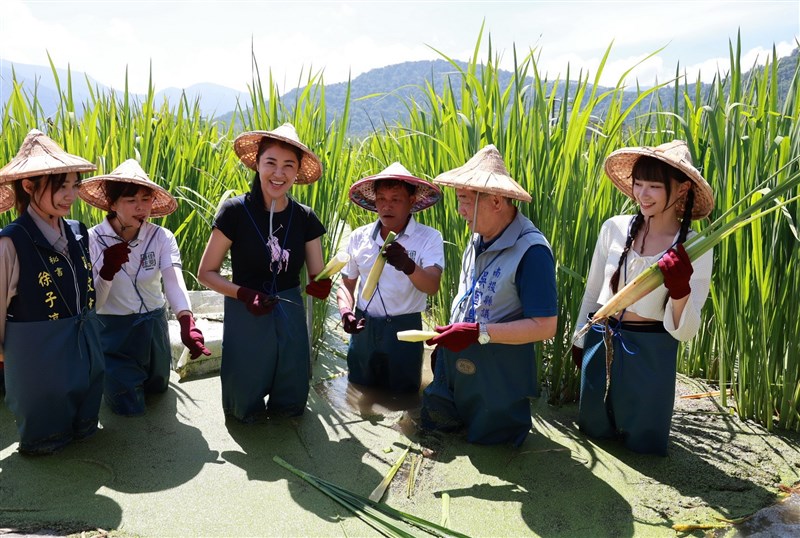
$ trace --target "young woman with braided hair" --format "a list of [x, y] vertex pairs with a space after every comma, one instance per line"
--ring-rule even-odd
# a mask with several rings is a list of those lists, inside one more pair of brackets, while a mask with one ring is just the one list
[[623, 148], [612, 153], [605, 162], [605, 170], [614, 185], [639, 206], [636, 214], [611, 217], [602, 226], [592, 260], [580, 312], [576, 322], [576, 335], [587, 319], [626, 284], [656, 262], [664, 277], [664, 284], [609, 320], [612, 359], [607, 365], [605, 341], [606, 325], [597, 325], [581, 340], [576, 340], [571, 353], [581, 372], [579, 426], [581, 431], [594, 438], [619, 437], [632, 451], [666, 455], [674, 399], [678, 342], [690, 340], [699, 330], [701, 309], [709, 293], [713, 252], [706, 253], [692, 264], [682, 244], [692, 235], [691, 221], [707, 217], [714, 205], [712, 189], [693, 165], [686, 142], [677, 140], [655, 147]]

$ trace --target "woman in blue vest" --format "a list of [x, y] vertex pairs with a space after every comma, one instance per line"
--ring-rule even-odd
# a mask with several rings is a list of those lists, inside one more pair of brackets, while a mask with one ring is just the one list
[[96, 432], [103, 384], [103, 358], [95, 310], [95, 298], [88, 245], [88, 232], [82, 223], [65, 219], [78, 195], [80, 173], [96, 170], [92, 163], [64, 151], [52, 140], [37, 130], [31, 130], [14, 159], [0, 170], [0, 184], [13, 182], [18, 218], [0, 231], [0, 341], [3, 347], [6, 379], [6, 402], [15, 417], [20, 438], [19, 451], [26, 454], [45, 454], [55, 452], [74, 440], [84, 438]]
[[[300, 274], [304, 263], [312, 281], [305, 288], [306, 293], [320, 299], [326, 299], [331, 289], [331, 279], [312, 280], [323, 269], [321, 241], [325, 228], [311, 209], [289, 197], [293, 184], [308, 185], [321, 178], [322, 168], [318, 157], [300, 141], [294, 127], [287, 123], [272, 131], [245, 132], [235, 139], [233, 148], [243, 163], [255, 173], [248, 193], [226, 200], [215, 218], [212, 233], [198, 268], [198, 280], [207, 287], [225, 295], [221, 376], [223, 410], [226, 415], [247, 423], [255, 421], [267, 411], [273, 415], [296, 416], [304, 412], [309, 389], [310, 367], [310, 348], [303, 300], [300, 290]], [[223, 262], [229, 252], [232, 272], [231, 280], [220, 274]]]
[[462, 166], [437, 176], [434, 183], [455, 188], [459, 214], [466, 220], [473, 233], [463, 256], [458, 292], [453, 302], [449, 326], [435, 327], [439, 335], [428, 341], [428, 345], [436, 345], [433, 382], [424, 390], [421, 416], [422, 428], [449, 431], [465, 428], [468, 442], [483, 444], [510, 443], [518, 447], [524, 441], [532, 425], [529, 398], [538, 395], [536, 359], [533, 343], [554, 337], [557, 323], [557, 302], [554, 259], [547, 238], [513, 205], [513, 200], [531, 202], [531, 197], [509, 174], [497, 149], [489, 144]]
[[618, 149], [605, 160], [605, 171], [615, 186], [638, 206], [637, 214], [613, 216], [602, 225], [593, 256], [576, 329], [576, 337], [585, 321], [619, 290], [656, 262], [664, 275], [664, 284], [612, 318], [609, 325], [613, 357], [607, 373], [607, 351], [604, 342], [605, 326], [598, 325], [572, 347], [573, 359], [582, 372], [578, 425], [583, 433], [596, 438], [620, 438], [626, 447], [636, 452], [666, 455], [675, 393], [676, 361], [679, 342], [691, 339], [700, 328], [702, 307], [709, 293], [712, 268], [712, 251], [707, 252], [692, 264], [683, 246], [684, 241], [692, 236], [691, 221], [707, 217], [714, 207], [713, 190], [692, 163], [691, 153], [684, 141], [677, 140], [655, 147], [635, 147]]

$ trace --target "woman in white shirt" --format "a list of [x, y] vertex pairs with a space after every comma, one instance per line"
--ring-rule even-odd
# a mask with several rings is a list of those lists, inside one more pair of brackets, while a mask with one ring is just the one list
[[89, 230], [90, 246], [97, 300], [96, 309], [103, 325], [102, 338], [106, 369], [104, 399], [114, 413], [130, 417], [145, 413], [145, 393], [160, 393], [167, 389], [171, 364], [171, 354], [164, 294], [181, 326], [181, 338], [193, 359], [201, 354], [210, 355], [201, 332], [195, 326], [188, 294], [182, 273], [182, 264], [176, 240], [171, 231], [147, 221], [151, 217], [161, 217], [172, 213], [177, 207], [177, 202], [165, 189], [150, 180], [136, 161], [130, 158], [108, 174], [87, 179], [81, 186], [80, 196], [87, 203], [108, 212], [107, 218]]
[[623, 148], [612, 153], [605, 162], [605, 170], [614, 185], [638, 205], [637, 214], [612, 217], [603, 224], [594, 252], [576, 328], [576, 334], [590, 316], [629, 282], [656, 261], [664, 277], [664, 284], [612, 318], [609, 323], [614, 358], [607, 364], [604, 340], [605, 326], [597, 325], [572, 347], [573, 358], [582, 372], [579, 417], [579, 428], [587, 435], [598, 438], [620, 437], [628, 448], [636, 452], [666, 455], [674, 398], [678, 342], [690, 340], [700, 328], [700, 311], [709, 293], [713, 252], [707, 252], [692, 264], [682, 245], [694, 233], [690, 228], [691, 221], [707, 217], [713, 209], [713, 191], [692, 163], [691, 155], [685, 142], [678, 140], [655, 147]]

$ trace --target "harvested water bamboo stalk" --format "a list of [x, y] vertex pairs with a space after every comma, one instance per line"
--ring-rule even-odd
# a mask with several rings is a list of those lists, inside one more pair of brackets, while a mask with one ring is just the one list
[[350, 255], [344, 252], [339, 252], [328, 262], [320, 273], [315, 276], [314, 281], [318, 281], [322, 279], [329, 278], [333, 275], [341, 271], [350, 259]]
[[362, 290], [362, 297], [365, 301], [369, 301], [375, 292], [381, 275], [387, 259], [383, 255], [387, 246], [394, 240], [396, 234], [394, 232], [390, 231], [387, 236], [370, 271], [367, 279]]
[[415, 330], [407, 330], [403, 331], [397, 331], [397, 339], [401, 341], [408, 342], [419, 342], [428, 340], [440, 334], [435, 331]]

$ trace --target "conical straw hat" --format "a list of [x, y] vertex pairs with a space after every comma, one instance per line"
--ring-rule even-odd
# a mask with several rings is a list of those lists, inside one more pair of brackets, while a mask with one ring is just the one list
[[7, 183], [20, 179], [35, 177], [43, 175], [76, 172], [88, 172], [96, 170], [96, 166], [83, 158], [67, 153], [55, 142], [39, 130], [33, 129], [28, 133], [15, 157], [0, 170], [0, 184]]
[[154, 200], [150, 217], [163, 217], [177, 210], [177, 201], [168, 191], [150, 179], [135, 159], [128, 159], [108, 174], [88, 178], [81, 183], [79, 195], [82, 199], [91, 205], [107, 212], [111, 210], [111, 204], [106, 195], [105, 185], [107, 181], [127, 182], [151, 188], [154, 195]]
[[442, 173], [433, 180], [434, 183], [447, 186], [472, 190], [479, 192], [493, 194], [526, 202], [530, 202], [532, 198], [509, 174], [506, 168], [501, 155], [494, 145], [487, 145], [462, 166], [452, 170]]
[[694, 166], [690, 151], [685, 141], [679, 140], [674, 140], [655, 147], [646, 146], [622, 148], [615, 151], [608, 156], [604, 164], [606, 173], [616, 187], [629, 198], [634, 200], [632, 170], [637, 160], [642, 156], [649, 156], [660, 160], [684, 172], [692, 182], [694, 186], [695, 198], [692, 213], [692, 220], [703, 219], [709, 215], [714, 207], [713, 191], [708, 183]]
[[8, 210], [14, 206], [15, 196], [13, 191], [10, 185], [0, 185], [0, 214]]
[[352, 201], [361, 207], [373, 212], [378, 212], [375, 204], [376, 196], [374, 186], [376, 180], [398, 180], [411, 184], [416, 188], [415, 201], [411, 209], [411, 213], [415, 213], [431, 207], [441, 199], [442, 195], [439, 187], [412, 175], [400, 162], [395, 162], [379, 173], [374, 175], [363, 178], [352, 185], [349, 191], [349, 196]]
[[305, 145], [300, 141], [295, 128], [291, 123], [285, 123], [272, 131], [251, 131], [240, 134], [234, 141], [234, 150], [241, 160], [247, 167], [257, 171], [257, 165], [256, 161], [259, 145], [263, 138], [268, 138], [287, 143], [303, 151], [303, 155], [299, 167], [296, 184], [310, 184], [318, 180], [322, 173], [322, 166], [318, 157]]

